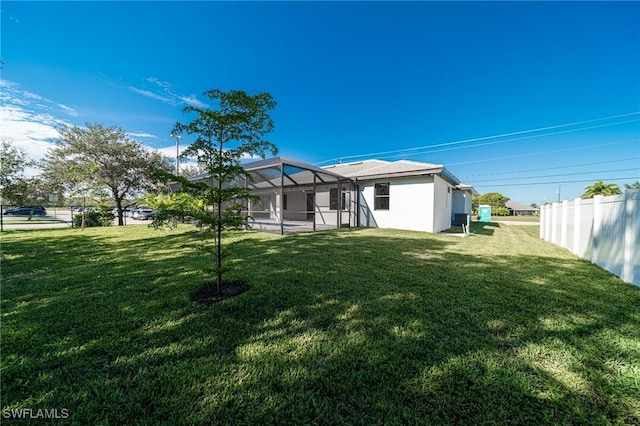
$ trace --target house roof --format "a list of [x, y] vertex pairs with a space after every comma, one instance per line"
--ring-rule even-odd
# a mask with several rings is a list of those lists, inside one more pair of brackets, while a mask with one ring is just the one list
[[[320, 168], [307, 163], [283, 157], [274, 157], [244, 164], [243, 167], [254, 176], [254, 181], [248, 184], [255, 189], [280, 186], [280, 171], [284, 171], [284, 186], [290, 186], [311, 185], [315, 182], [320, 183], [334, 182], [342, 179], [365, 180], [412, 176], [439, 175], [458, 189], [475, 191], [471, 186], [462, 184], [458, 178], [446, 169], [443, 165], [405, 160], [400, 160], [392, 162], [381, 160], [366, 160], [357, 162], [336, 164]], [[201, 181], [206, 179], [210, 176], [205, 173], [190, 178], [191, 181]]]
[[473, 194], [478, 194], [474, 187], [468, 184], [461, 183], [461, 184], [456, 185], [455, 189], [458, 190], [465, 191], [469, 191]]
[[512, 210], [519, 211], [538, 211], [539, 209], [528, 206], [512, 200], [510, 200], [505, 203], [505, 207]]
[[443, 165], [405, 160], [400, 160], [392, 162], [380, 160], [366, 160], [364, 161], [325, 166], [325, 169], [341, 175], [359, 180], [409, 176], [416, 176], [433, 175], [438, 174], [455, 185], [461, 184], [459, 179], [445, 168]]

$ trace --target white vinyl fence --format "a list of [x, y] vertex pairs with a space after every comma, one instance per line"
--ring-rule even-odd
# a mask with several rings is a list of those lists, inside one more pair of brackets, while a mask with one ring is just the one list
[[628, 190], [623, 194], [605, 197], [597, 196], [592, 199], [577, 199], [560, 203], [547, 204], [541, 208], [540, 238], [565, 248], [577, 255], [596, 264], [620, 277], [627, 282], [640, 285], [640, 190]]

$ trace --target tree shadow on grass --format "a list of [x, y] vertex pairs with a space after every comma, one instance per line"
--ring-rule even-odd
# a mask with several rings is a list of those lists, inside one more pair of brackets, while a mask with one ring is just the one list
[[[9, 406], [37, 401], [49, 407], [70, 407], [74, 421], [83, 423], [95, 421], [157, 423], [347, 423], [354, 424], [409, 423], [631, 423], [640, 403], [633, 373], [615, 374], [611, 368], [629, 366], [638, 358], [639, 292], [591, 264], [574, 258], [521, 254], [489, 256], [466, 249], [464, 240], [413, 233], [351, 230], [279, 237], [238, 234], [230, 239], [225, 258], [236, 266], [229, 278], [249, 281], [252, 291], [207, 308], [189, 303], [188, 296], [203, 283], [197, 277], [203, 254], [191, 247], [201, 240], [192, 234], [162, 235], [131, 244], [149, 256], [123, 256], [108, 266], [115, 271], [112, 279], [87, 283], [69, 280], [58, 295], [20, 286], [41, 286], [46, 277], [54, 282], [63, 275], [48, 269], [43, 275], [14, 281], [4, 314], [9, 320], [9, 336], [3, 336], [3, 393]], [[112, 251], [107, 240], [71, 239], [68, 243], [97, 245], [93, 254]], [[148, 281], [138, 281], [138, 269], [144, 269]], [[86, 277], [98, 270], [86, 267]]]
[[470, 234], [487, 235], [493, 235], [495, 232], [495, 228], [499, 228], [501, 224], [494, 222], [472, 222], [470, 225]]

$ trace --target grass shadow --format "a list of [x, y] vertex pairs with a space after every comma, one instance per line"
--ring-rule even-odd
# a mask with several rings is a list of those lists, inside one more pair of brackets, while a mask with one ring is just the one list
[[488, 236], [495, 234], [495, 228], [499, 228], [501, 224], [494, 222], [472, 222], [470, 226], [470, 234], [476, 234]]

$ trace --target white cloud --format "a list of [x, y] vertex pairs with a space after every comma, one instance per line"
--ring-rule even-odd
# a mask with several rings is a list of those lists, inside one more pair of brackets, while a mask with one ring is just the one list
[[[65, 116], [75, 116], [79, 115], [73, 108], [54, 102], [39, 95], [23, 89], [19, 84], [6, 80], [0, 80], [0, 138], [4, 141], [10, 141], [15, 146], [24, 150], [31, 160], [41, 160], [45, 157], [48, 150], [59, 137], [57, 128], [70, 123], [58, 117]], [[26, 171], [26, 175], [34, 175], [38, 171], [30, 169]]]
[[127, 87], [134, 92], [139, 94], [168, 104], [173, 106], [176, 105], [176, 101], [173, 99], [153, 92], [148, 90], [141, 89], [131, 86]]
[[[159, 152], [164, 156], [171, 158], [175, 158], [176, 153], [176, 149], [175, 145], [171, 145], [173, 146], [169, 146], [160, 148], [152, 148], [156, 151]], [[179, 148], [179, 152], [181, 155], [183, 151], [187, 149], [188, 145], [180, 145]]]
[[144, 132], [126, 132], [127, 136], [128, 136], [132, 138], [151, 138], [155, 139], [159, 138], [156, 135]]
[[171, 84], [167, 82], [164, 82], [154, 77], [149, 77], [145, 79], [145, 80], [156, 85], [161, 88], [170, 93], [171, 93]]
[[79, 113], [75, 110], [74, 109], [63, 104], [57, 104], [65, 113], [69, 115], [74, 117], [78, 117], [79, 115]]
[[204, 103], [197, 99], [195, 95], [192, 95], [188, 96], [181, 96], [180, 99], [183, 102], [189, 105], [199, 108], [205, 108], [209, 106], [205, 103]]
[[127, 86], [128, 89], [143, 96], [151, 98], [173, 106], [181, 104], [186, 104], [197, 107], [202, 108], [208, 107], [208, 105], [198, 99], [196, 95], [180, 95], [175, 92], [169, 82], [162, 81], [155, 77], [148, 77], [143, 80], [149, 84], [142, 88], [131, 86]]
[[40, 114], [29, 112], [13, 106], [3, 104], [0, 108], [0, 123], [2, 140], [11, 141], [15, 145], [25, 150], [31, 159], [38, 160], [45, 158], [47, 150], [59, 136], [57, 129], [58, 126], [65, 124], [64, 122], [55, 118], [49, 114]]

